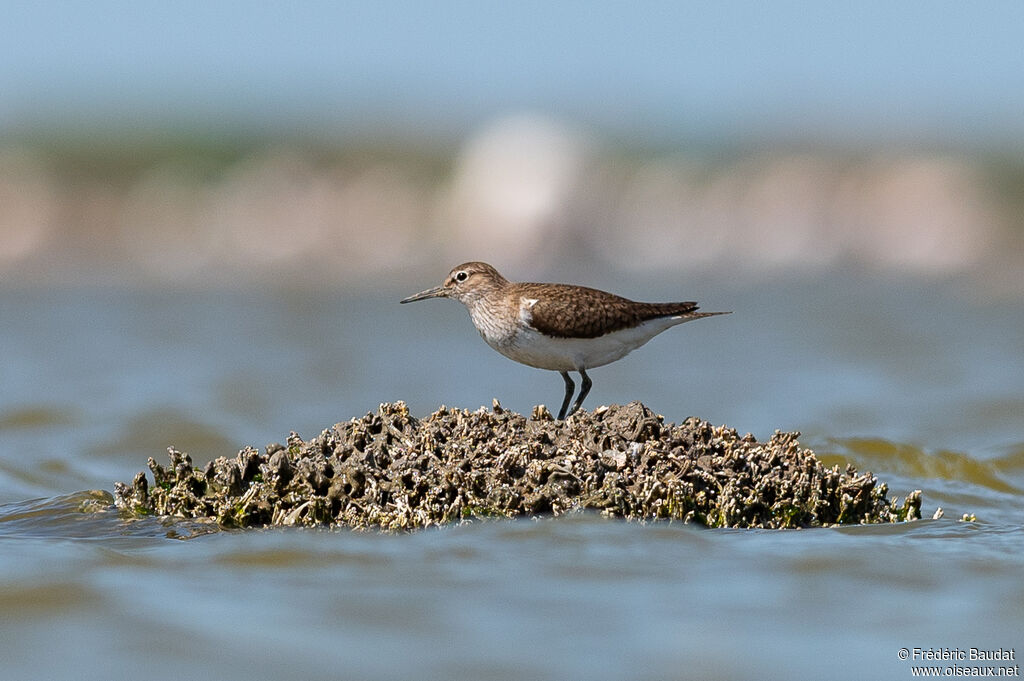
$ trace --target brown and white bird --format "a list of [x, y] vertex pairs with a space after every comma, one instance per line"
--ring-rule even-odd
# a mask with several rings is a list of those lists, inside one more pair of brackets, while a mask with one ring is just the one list
[[509, 282], [491, 265], [481, 262], [467, 262], [452, 269], [442, 285], [421, 292], [401, 300], [402, 304], [437, 297], [453, 298], [465, 305], [478, 332], [490, 346], [510, 359], [532, 367], [560, 372], [565, 384], [565, 394], [558, 418], [564, 419], [576, 387], [568, 372], [578, 371], [582, 379], [581, 390], [569, 414], [579, 410], [593, 383], [585, 371], [617, 361], [670, 327], [692, 320], [729, 313], [725, 312], [699, 312], [696, 302], [645, 303], [633, 301], [601, 290], [566, 284]]

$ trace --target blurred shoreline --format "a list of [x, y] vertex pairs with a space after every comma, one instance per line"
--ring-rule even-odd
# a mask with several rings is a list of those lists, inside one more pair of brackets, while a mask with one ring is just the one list
[[793, 274], [822, 276], [839, 269], [937, 279], [960, 278], [992, 295], [1024, 296], [1024, 163], [1012, 159], [962, 153], [874, 149], [856, 153], [825, 149], [696, 151], [629, 149], [553, 118], [524, 114], [497, 118], [458, 143], [288, 140], [267, 138], [224, 140], [197, 134], [160, 134], [117, 141], [102, 137], [0, 139], [0, 274], [9, 285], [81, 285], [225, 287], [258, 285], [370, 289], [382, 271], [398, 284], [436, 278], [451, 265], [469, 259], [490, 260], [522, 279], [584, 274], [595, 266], [623, 273], [715, 272], [755, 279]]

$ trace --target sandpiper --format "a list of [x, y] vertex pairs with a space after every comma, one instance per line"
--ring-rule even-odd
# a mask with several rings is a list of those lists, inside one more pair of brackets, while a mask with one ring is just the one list
[[430, 298], [445, 297], [457, 300], [466, 306], [479, 333], [490, 346], [507, 357], [528, 366], [560, 372], [565, 384], [565, 394], [558, 418], [565, 419], [576, 386], [568, 372], [578, 371], [582, 379], [581, 390], [569, 414], [579, 410], [593, 384], [586, 371], [618, 360], [670, 327], [695, 319], [730, 313], [726, 312], [699, 312], [696, 302], [645, 303], [633, 301], [601, 290], [566, 284], [509, 282], [491, 265], [481, 262], [467, 262], [452, 269], [442, 285], [421, 292], [401, 300], [402, 304]]

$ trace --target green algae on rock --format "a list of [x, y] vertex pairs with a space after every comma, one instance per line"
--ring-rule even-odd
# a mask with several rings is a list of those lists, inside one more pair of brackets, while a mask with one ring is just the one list
[[581, 412], [557, 423], [546, 408], [537, 406], [529, 417], [504, 410], [495, 400], [493, 410], [466, 411], [443, 407], [425, 419], [412, 418], [404, 402], [386, 403], [363, 417], [335, 425], [307, 443], [293, 432], [285, 445], [271, 444], [262, 452], [248, 446], [232, 458], [220, 457], [199, 470], [188, 455], [171, 448], [169, 468], [149, 459], [154, 485], [140, 471], [131, 484], [115, 484], [115, 503], [125, 514], [209, 518], [227, 528], [281, 525], [330, 525], [361, 529], [405, 530], [457, 522], [471, 518], [553, 515], [586, 508], [629, 520], [672, 519], [713, 527], [779, 528], [896, 522], [920, 518], [921, 491], [910, 492], [901, 505], [871, 473], [859, 474], [850, 466], [828, 468], [797, 442], [798, 433], [777, 431], [766, 443], [693, 417], [673, 425], [638, 402]]

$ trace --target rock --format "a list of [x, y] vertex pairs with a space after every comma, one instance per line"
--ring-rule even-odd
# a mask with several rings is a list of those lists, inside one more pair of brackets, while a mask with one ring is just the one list
[[672, 425], [638, 402], [581, 411], [559, 423], [544, 406], [534, 407], [530, 418], [504, 409], [495, 401], [492, 410], [465, 411], [443, 407], [423, 420], [411, 417], [404, 402], [383, 403], [376, 412], [336, 425], [307, 442], [291, 432], [285, 445], [271, 444], [262, 452], [247, 446], [233, 458], [219, 457], [199, 471], [187, 455], [171, 448], [167, 470], [150, 458], [153, 486], [141, 472], [130, 485], [115, 484], [115, 503], [126, 516], [152, 515], [214, 519], [225, 528], [276, 525], [331, 525], [362, 529], [406, 530], [469, 520], [476, 517], [554, 515], [585, 509], [631, 520], [665, 519], [702, 524], [709, 527], [780, 528], [905, 521], [920, 518], [920, 491], [910, 493], [901, 505], [873, 475], [825, 467], [810, 450], [800, 447], [797, 433], [778, 432], [763, 444], [748, 434], [693, 418]]

